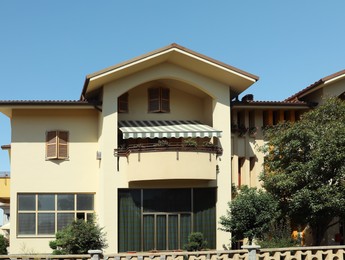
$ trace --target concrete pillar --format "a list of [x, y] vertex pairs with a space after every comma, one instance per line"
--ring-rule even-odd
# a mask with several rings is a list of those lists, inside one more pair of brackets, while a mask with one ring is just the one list
[[91, 256], [91, 260], [100, 260], [102, 257], [103, 251], [101, 250], [88, 250], [88, 254], [92, 255]]
[[246, 245], [242, 246], [243, 249], [247, 249], [248, 251], [248, 260], [256, 260], [257, 258], [256, 256], [257, 250], [258, 252], [261, 247], [257, 245]]

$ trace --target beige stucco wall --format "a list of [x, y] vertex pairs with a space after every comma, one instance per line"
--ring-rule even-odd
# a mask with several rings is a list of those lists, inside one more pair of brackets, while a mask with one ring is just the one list
[[[197, 95], [189, 93], [181, 89], [181, 86], [193, 89], [194, 87], [190, 85], [186, 85], [182, 82], [171, 80], [166, 80], [162, 81], [158, 80], [159, 81], [152, 81], [138, 86], [128, 92], [129, 96], [129, 113], [123, 113], [119, 114], [119, 120], [155, 120], [159, 119], [170, 120], [175, 120], [177, 119], [182, 120], [189, 119], [199, 120], [203, 122], [211, 122], [212, 114], [212, 110], [205, 110], [205, 103], [207, 104], [212, 102], [211, 98], [199, 90], [195, 91]], [[166, 113], [160, 114], [148, 112], [148, 104], [147, 97], [149, 87], [165, 87], [170, 89], [170, 107], [171, 113]]]
[[[98, 162], [96, 158], [98, 129], [97, 124], [98, 118], [96, 110], [91, 109], [87, 110], [14, 110], [12, 117], [12, 134], [11, 149], [12, 159], [11, 168], [11, 197], [16, 198], [17, 194], [22, 192], [39, 193], [88, 192], [96, 194], [97, 190], [98, 176]], [[64, 130], [69, 131], [69, 160], [45, 160], [45, 135], [47, 130]], [[17, 236], [16, 225], [11, 225], [11, 242], [10, 253], [26, 253], [30, 252], [41, 253], [46, 253], [51, 252], [48, 243], [54, 237], [43, 237], [21, 238]], [[11, 222], [16, 223], [17, 211], [16, 199], [11, 199]]]
[[151, 153], [134, 153], [126, 158], [124, 157], [120, 158], [121, 162], [120, 169], [127, 177], [129, 182], [130, 181], [171, 180], [179, 179], [212, 180], [216, 180], [216, 169], [217, 159], [215, 154], [196, 152], [160, 152], [158, 157], [156, 151]]
[[[238, 187], [239, 179], [239, 163], [238, 165], [239, 158], [244, 158], [244, 162], [241, 171], [241, 185], [246, 185], [250, 187], [261, 187], [259, 176], [262, 171], [262, 166], [264, 157], [263, 154], [258, 151], [258, 148], [264, 144], [263, 139], [263, 133], [262, 129], [263, 123], [263, 109], [251, 110], [254, 111], [254, 124], [257, 128], [257, 132], [254, 136], [250, 136], [248, 132], [243, 136], [239, 137], [238, 133], [232, 133], [232, 182]], [[245, 110], [244, 114], [245, 116], [245, 124], [248, 128], [249, 124], [249, 110]], [[250, 163], [251, 157], [255, 160], [254, 166], [251, 170]], [[232, 120], [233, 122], [237, 122], [237, 116], [235, 111]]]
[[340, 80], [324, 88], [323, 93], [324, 97], [334, 97], [334, 96], [338, 97], [340, 95], [345, 92], [345, 80]]
[[319, 89], [315, 90], [309, 94], [308, 94], [300, 99], [313, 102], [318, 102], [316, 103], [321, 104], [323, 103], [325, 99], [332, 97], [337, 97], [343, 93], [344, 93], [345, 89], [345, 79], [344, 79], [336, 81], [320, 86]]

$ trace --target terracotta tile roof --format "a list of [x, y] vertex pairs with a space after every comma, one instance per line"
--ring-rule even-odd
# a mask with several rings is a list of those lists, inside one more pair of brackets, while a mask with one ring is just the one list
[[299, 98], [304, 94], [313, 89], [323, 84], [328, 81], [336, 78], [340, 76], [345, 74], [345, 70], [341, 70], [341, 71], [335, 73], [320, 79], [320, 80], [317, 81], [305, 88], [291, 96], [284, 100], [287, 101], [291, 101]]
[[29, 105], [62, 105], [60, 106], [67, 105], [86, 105], [84, 106], [91, 105], [98, 105], [98, 103], [94, 102], [90, 102], [86, 100], [0, 100], [0, 106], [17, 105], [24, 105], [22, 106]]
[[260, 107], [268, 106], [281, 107], [296, 107], [303, 108], [303, 107], [307, 108], [311, 107], [309, 106], [311, 105], [306, 102], [296, 100], [290, 101], [258, 101], [248, 100], [246, 101], [233, 101], [231, 102], [231, 106], [241, 106]]

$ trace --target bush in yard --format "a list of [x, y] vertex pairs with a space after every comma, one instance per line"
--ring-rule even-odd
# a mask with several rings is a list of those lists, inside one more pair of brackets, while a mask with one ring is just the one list
[[9, 242], [7, 238], [6, 238], [2, 235], [0, 235], [0, 255], [7, 255], [8, 251], [7, 253], [7, 247], [9, 246]]
[[299, 246], [301, 243], [301, 238], [294, 240], [292, 237], [292, 230], [290, 225], [290, 221], [286, 219], [282, 219], [282, 220], [272, 223], [270, 229], [263, 236], [262, 240], [257, 241], [257, 242], [261, 247], [262, 248], [277, 248], [290, 247]]
[[269, 230], [271, 225], [277, 218], [279, 216], [278, 203], [273, 196], [262, 190], [258, 190], [255, 188], [250, 188], [246, 186], [242, 186], [239, 193], [232, 201], [228, 203], [229, 208], [226, 215], [220, 217], [221, 230], [231, 233], [233, 241], [241, 240], [247, 237], [249, 244], [252, 244], [253, 239], [261, 239], [265, 233]]
[[188, 243], [183, 247], [188, 251], [199, 251], [203, 249], [206, 249], [207, 243], [207, 241], [205, 241], [202, 233], [200, 232], [195, 232], [188, 235]]
[[49, 246], [54, 250], [52, 254], [87, 254], [88, 250], [93, 249], [102, 249], [107, 247], [105, 236], [105, 234], [102, 227], [101, 229], [93, 220], [89, 221], [80, 220], [76, 220], [62, 230], [56, 233], [56, 240], [50, 241]]

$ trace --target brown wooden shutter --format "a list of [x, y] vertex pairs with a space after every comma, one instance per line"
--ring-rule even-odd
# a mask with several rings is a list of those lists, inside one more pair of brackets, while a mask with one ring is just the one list
[[68, 158], [68, 132], [66, 131], [58, 131], [58, 159], [64, 159]]
[[160, 88], [149, 88], [148, 91], [148, 108], [149, 112], [160, 112]]
[[57, 158], [57, 131], [48, 131], [46, 134], [46, 158], [49, 159], [53, 159]]
[[128, 111], [128, 93], [126, 93], [122, 95], [118, 98], [118, 112], [121, 113], [127, 113]]
[[161, 88], [161, 92], [160, 95], [161, 93], [160, 99], [161, 97], [161, 102], [160, 111], [163, 112], [170, 112], [170, 92], [168, 88]]

